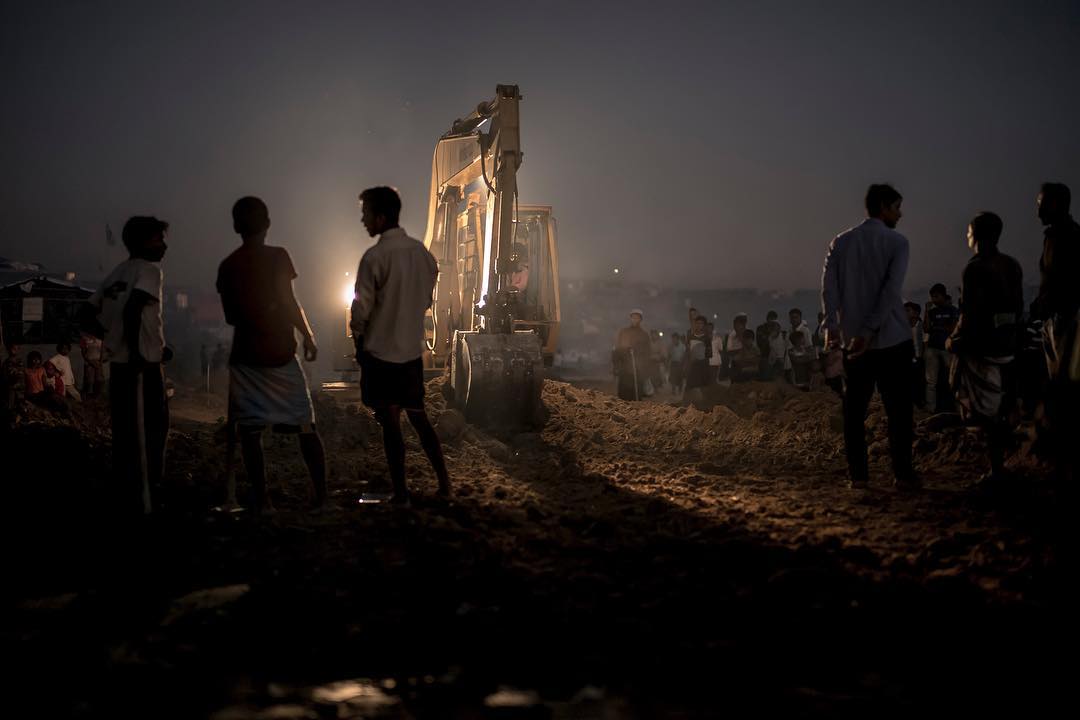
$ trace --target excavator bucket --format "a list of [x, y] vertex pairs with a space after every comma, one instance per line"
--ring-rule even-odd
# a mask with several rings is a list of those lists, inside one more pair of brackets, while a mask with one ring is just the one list
[[460, 331], [455, 332], [450, 378], [455, 405], [461, 409], [470, 422], [486, 426], [520, 430], [537, 428], [544, 422], [541, 395], [544, 376], [543, 355], [539, 336], [531, 330], [503, 334]]

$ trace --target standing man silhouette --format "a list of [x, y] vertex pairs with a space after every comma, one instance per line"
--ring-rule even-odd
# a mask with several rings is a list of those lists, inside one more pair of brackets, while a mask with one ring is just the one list
[[825, 262], [822, 283], [823, 308], [830, 346], [842, 346], [845, 352], [844, 366], [847, 376], [847, 389], [843, 405], [845, 444], [852, 488], [865, 488], [868, 484], [868, 465], [865, 423], [868, 407], [876, 385], [880, 393], [887, 413], [890, 451], [896, 486], [900, 489], [916, 489], [921, 485], [912, 468], [913, 413], [910, 383], [910, 362], [913, 352], [910, 325], [901, 295], [909, 260], [909, 242], [894, 229], [901, 217], [902, 196], [892, 186], [875, 184], [869, 187], [865, 200], [867, 218], [863, 223], [840, 234], [831, 242]]
[[363, 402], [372, 410], [383, 429], [384, 445], [394, 491], [392, 503], [408, 505], [410, 498], [405, 479], [405, 447], [400, 424], [400, 412], [405, 411], [437, 476], [439, 496], [450, 495], [450, 483], [439, 439], [425, 412], [422, 355], [425, 349], [424, 316], [431, 304], [438, 271], [437, 261], [421, 242], [407, 235], [399, 225], [401, 199], [393, 188], [382, 186], [367, 189], [360, 196], [363, 223], [369, 235], [379, 239], [362, 257], [357, 274], [351, 320], [357, 360], [361, 367], [361, 386]]
[[232, 208], [233, 228], [241, 237], [243, 244], [220, 263], [217, 282], [226, 321], [235, 328], [229, 363], [229, 433], [238, 432], [242, 456], [254, 497], [256, 511], [273, 511], [273, 505], [266, 488], [262, 434], [267, 425], [281, 432], [298, 433], [300, 449], [313, 483], [312, 507], [321, 507], [326, 499], [326, 475], [324, 447], [315, 427], [314, 412], [307, 380], [297, 356], [296, 330], [302, 334], [305, 359], [311, 363], [317, 358], [317, 346], [305, 313], [295, 296], [292, 283], [297, 276], [287, 249], [265, 244], [270, 222], [267, 206], [260, 198], [250, 196], [239, 199]]

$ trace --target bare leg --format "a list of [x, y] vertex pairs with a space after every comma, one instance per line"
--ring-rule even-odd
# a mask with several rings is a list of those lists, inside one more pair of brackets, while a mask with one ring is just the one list
[[225, 484], [226, 488], [224, 507], [230, 509], [237, 507], [235, 468], [235, 456], [237, 441], [237, 429], [235, 423], [227, 419], [226, 434]]
[[405, 447], [400, 425], [400, 408], [394, 405], [376, 413], [376, 417], [382, 426], [385, 451], [393, 486], [395, 502], [406, 502], [408, 498], [408, 492], [405, 480]]
[[266, 491], [265, 465], [262, 441], [262, 427], [241, 427], [239, 431], [241, 450], [249, 482], [252, 486], [254, 507], [256, 511], [273, 510], [273, 505]]
[[424, 410], [407, 410], [406, 413], [420, 440], [422, 446], [436, 474], [438, 481], [438, 491], [440, 495], [445, 497], [450, 495], [450, 483], [440, 441]]
[[313, 507], [319, 508], [325, 503], [327, 495], [325, 450], [320, 437], [314, 430], [310, 432], [304, 432], [299, 435], [299, 443], [302, 455], [309, 471], [313, 488]]

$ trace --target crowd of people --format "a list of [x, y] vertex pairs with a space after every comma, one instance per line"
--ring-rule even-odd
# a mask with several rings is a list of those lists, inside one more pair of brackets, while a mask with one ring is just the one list
[[706, 315], [691, 307], [689, 311], [689, 325], [685, 332], [675, 332], [666, 342], [661, 331], [648, 332], [641, 326], [645, 315], [639, 308], [631, 311], [629, 325], [618, 332], [613, 351], [613, 371], [617, 379], [619, 397], [628, 400], [640, 400], [654, 396], [667, 384], [671, 398], [695, 399], [704, 387], [725, 382], [738, 383], [754, 380], [784, 381], [805, 390], [811, 389], [812, 378], [822, 376], [824, 339], [822, 335], [824, 314], [819, 312], [816, 330], [811, 330], [799, 308], [793, 308], [788, 312], [789, 327], [782, 326], [775, 311], [767, 313], [766, 320], [754, 330], [749, 328], [750, 318], [743, 312], [734, 316], [731, 331], [718, 333]]
[[1075, 438], [1080, 437], [1080, 340], [1076, 329], [1080, 298], [1080, 228], [1070, 214], [1071, 191], [1061, 183], [1045, 183], [1038, 194], [1038, 216], [1045, 227], [1039, 293], [1029, 309], [1024, 306], [1021, 264], [997, 248], [1004, 224], [996, 213], [980, 212], [969, 222], [966, 243], [974, 255], [962, 272], [958, 306], [944, 283], [934, 283], [924, 306], [901, 297], [909, 259], [909, 241], [895, 229], [901, 217], [902, 196], [889, 185], [872, 185], [865, 199], [868, 219], [838, 236], [831, 242], [822, 277], [822, 310], [812, 331], [799, 308], [790, 309], [786, 328], [774, 310], [752, 331], [747, 314], [736, 314], [729, 332], [717, 332], [708, 316], [690, 307], [688, 328], [664, 342], [642, 327], [644, 312], [632, 309], [629, 325], [618, 332], [613, 351], [613, 368], [621, 399], [640, 400], [654, 396], [666, 381], [671, 397], [698, 401], [704, 388], [715, 383], [782, 380], [804, 390], [819, 381], [844, 397], [845, 439], [852, 485], [863, 488], [868, 481], [864, 419], [874, 390], [880, 392], [888, 417], [896, 485], [907, 489], [921, 485], [912, 467], [911, 447], [914, 406], [932, 413], [959, 412], [967, 421], [986, 428], [990, 469], [985, 479], [992, 484], [1005, 479], [1004, 450], [1022, 412], [1037, 420], [1053, 451], [1059, 474], [1072, 478], [1076, 465]]

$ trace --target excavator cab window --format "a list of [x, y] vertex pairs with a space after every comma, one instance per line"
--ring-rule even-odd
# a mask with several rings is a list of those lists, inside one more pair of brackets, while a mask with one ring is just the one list
[[522, 208], [519, 212], [516, 225], [514, 249], [512, 258], [521, 269], [511, 275], [511, 284], [518, 288], [521, 304], [528, 308], [528, 319], [544, 321], [555, 317], [554, 295], [554, 268], [551, 258], [551, 240], [549, 231], [550, 213], [545, 209], [527, 210]]

